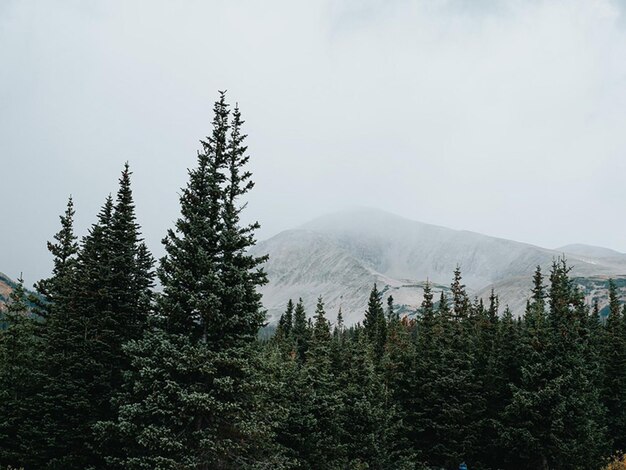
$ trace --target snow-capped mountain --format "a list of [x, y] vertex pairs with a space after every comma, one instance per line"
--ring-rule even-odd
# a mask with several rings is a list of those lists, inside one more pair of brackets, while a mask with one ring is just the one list
[[287, 300], [302, 297], [310, 315], [318, 296], [323, 296], [331, 321], [341, 306], [346, 321], [355, 322], [362, 318], [370, 289], [375, 282], [388, 295], [393, 295], [396, 307], [412, 312], [421, 302], [424, 282], [428, 279], [433, 283], [436, 294], [447, 289], [456, 266], [461, 266], [464, 281], [470, 293], [486, 297], [493, 286], [499, 294], [502, 305], [509, 304], [515, 313], [521, 313], [529, 292], [531, 275], [538, 264], [547, 272], [554, 259], [565, 254], [575, 277], [586, 278], [593, 276], [603, 279], [626, 274], [626, 255], [610, 250], [591, 247], [583, 251], [578, 244], [554, 250], [466, 231], [455, 230], [410, 220], [382, 211], [371, 209], [357, 209], [323, 216], [292, 230], [285, 231], [257, 245], [253, 250], [254, 254], [270, 254], [270, 259], [265, 266], [270, 282], [262, 289], [264, 305], [274, 319], [284, 310]]

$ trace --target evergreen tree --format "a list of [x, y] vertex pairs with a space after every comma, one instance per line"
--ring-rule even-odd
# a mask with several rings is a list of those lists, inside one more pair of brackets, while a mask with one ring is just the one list
[[293, 327], [293, 321], [294, 305], [292, 299], [289, 299], [286, 310], [281, 316], [278, 323], [276, 332], [276, 336], [282, 339], [286, 340], [291, 337], [291, 331]]
[[386, 338], [386, 329], [387, 325], [382, 300], [382, 293], [377, 289], [377, 285], [374, 283], [369, 299], [363, 322], [363, 326], [366, 334], [373, 348], [376, 363], [379, 363], [383, 355]]
[[48, 319], [51, 310], [59, 314], [68, 309], [68, 305], [71, 301], [75, 281], [76, 267], [76, 259], [79, 247], [73, 226], [75, 213], [73, 200], [71, 195], [68, 200], [66, 209], [64, 214], [60, 216], [61, 228], [54, 236], [55, 241], [46, 243], [48, 250], [53, 256], [53, 268], [51, 277], [40, 281], [35, 284], [35, 288], [43, 299], [38, 304], [37, 314]]
[[310, 329], [308, 325], [303, 301], [301, 297], [295, 307], [294, 313], [293, 334], [293, 339], [296, 355], [300, 363], [304, 362], [306, 358], [306, 354], [310, 338]]
[[266, 259], [249, 255], [247, 251], [254, 243], [256, 223], [245, 226], [240, 224], [241, 199], [253, 186], [246, 168], [247, 158], [240, 127], [242, 122], [236, 109], [231, 126], [229, 107], [222, 92], [220, 98], [215, 104], [212, 134], [202, 143], [203, 151], [198, 153], [198, 166], [189, 172], [189, 181], [180, 198], [181, 215], [164, 240], [166, 255], [161, 261], [159, 275], [163, 289], [158, 304], [158, 315], [163, 320], [160, 329], [147, 332], [141, 340], [129, 342], [126, 351], [132, 358], [132, 366], [127, 376], [126, 393], [119, 399], [117, 420], [109, 425], [127, 445], [123, 458], [113, 460], [123, 468], [221, 469], [250, 468], [274, 461], [275, 456], [267, 441], [270, 426], [259, 412], [259, 386], [254, 341], [264, 319], [257, 287], [267, 281], [260, 266]]
[[624, 405], [626, 401], [626, 329], [625, 320], [622, 315], [616, 283], [611, 279], [608, 286], [609, 296], [609, 312], [606, 322], [605, 332], [603, 336], [604, 342], [602, 349], [602, 361], [604, 365], [604, 382], [602, 390], [602, 396], [607, 412], [608, 435], [612, 442], [614, 451], [626, 451], [626, 409]]
[[471, 462], [476, 461], [480, 453], [479, 445], [482, 414], [485, 408], [485, 399], [482, 392], [482, 384], [475, 370], [475, 355], [474, 346], [475, 340], [468, 315], [469, 304], [461, 278], [460, 271], [457, 267], [452, 285], [453, 309], [448, 308], [447, 299], [443, 291], [438, 309], [435, 330], [432, 340], [432, 351], [427, 363], [421, 365], [423, 388], [421, 392], [421, 412], [419, 441], [424, 453], [429, 456], [428, 462], [430, 465], [450, 467], [465, 459]]
[[466, 292], [465, 286], [462, 282], [461, 268], [457, 266], [454, 272], [454, 278], [451, 285], [452, 305], [452, 313], [457, 320], [463, 319], [464, 317], [468, 316], [470, 308], [469, 303], [469, 299]]
[[342, 309], [340, 305], [337, 315], [337, 319], [334, 331], [338, 334], [343, 334], [345, 326], [344, 323]]
[[498, 313], [498, 299], [492, 288], [489, 300], [489, 307], [485, 308], [481, 300], [474, 302], [470, 321], [471, 327], [469, 333], [475, 335], [474, 360], [474, 372], [480, 381], [483, 396], [485, 400], [485, 408], [483, 413], [477, 417], [480, 423], [480, 432], [479, 459], [482, 465], [495, 469], [502, 461], [502, 455], [500, 451], [500, 441], [499, 418], [504, 406], [502, 398], [502, 369], [504, 365], [500, 361], [498, 345], [499, 318]]
[[420, 359], [424, 359], [416, 350], [416, 344], [411, 340], [416, 328], [414, 320], [410, 320], [406, 317], [400, 319], [396, 317], [389, 322], [386, 348], [382, 363], [384, 386], [385, 407], [387, 411], [387, 417], [385, 434], [380, 441], [387, 449], [388, 460], [385, 468], [414, 468], [420, 457], [419, 453], [420, 445], [419, 439], [420, 423], [420, 395], [423, 370], [419, 369]]
[[399, 314], [395, 311], [393, 302], [394, 302], [393, 296], [389, 295], [387, 298], [387, 321], [390, 322], [395, 320], [399, 318]]
[[507, 408], [509, 443], [513, 453], [517, 455], [519, 468], [560, 469], [572, 468], [572, 461], [576, 468], [598, 468], [605, 437], [602, 422], [602, 410], [588, 365], [588, 335], [584, 335], [577, 312], [580, 307], [581, 298], [568, 275], [569, 269], [563, 259], [553, 265], [550, 277], [549, 310], [545, 311], [545, 296], [540, 271], [535, 272], [533, 297], [527, 308], [524, 331], [522, 373], [519, 386], [514, 386], [511, 404]]
[[344, 447], [341, 442], [341, 418], [344, 414], [342, 396], [339, 390], [338, 383], [332, 367], [330, 325], [326, 318], [323, 301], [320, 296], [317, 303], [309, 350], [307, 352], [307, 359], [301, 371], [300, 394], [300, 420], [306, 424], [300, 435], [300, 441], [297, 451], [304, 468], [311, 469], [327, 469], [344, 468], [346, 460]]
[[76, 468], [87, 464], [84, 447], [89, 430], [85, 427], [85, 419], [89, 416], [88, 377], [83, 368], [85, 357], [85, 322], [77, 310], [78, 258], [79, 249], [73, 225], [75, 211], [70, 197], [64, 216], [60, 216], [61, 228], [54, 237], [55, 242], [48, 242], [48, 249], [53, 256], [53, 271], [51, 277], [37, 283], [36, 288], [44, 299], [37, 311], [43, 311], [46, 322], [43, 331], [43, 357], [41, 371], [45, 378], [39, 397], [39, 413], [43, 439], [33, 443], [36, 454], [40, 457], [40, 467], [59, 468]]
[[[112, 395], [110, 384], [110, 369], [105, 365], [111, 357], [107, 344], [112, 330], [110, 286], [110, 226], [114, 208], [113, 198], [108, 196], [98, 216], [98, 221], [83, 240], [76, 258], [65, 276], [44, 281], [41, 285], [58, 285], [66, 281], [67, 296], [64, 301], [52, 303], [46, 330], [45, 353], [45, 366], [46, 382], [42, 395], [42, 403], [46, 407], [44, 424], [46, 437], [44, 456], [46, 467], [51, 469], [86, 468], [100, 463], [95, 448], [95, 440], [91, 427], [110, 409], [109, 402]], [[67, 230], [62, 219], [61, 232]]]
[[[350, 350], [348, 360], [350, 365], [346, 372], [343, 386], [342, 386], [344, 405], [341, 415], [342, 439], [345, 443], [347, 462], [346, 468], [403, 468], [403, 456], [398, 450], [397, 417], [394, 405], [389, 401], [382, 378], [376, 369], [370, 343], [361, 335], [356, 339], [345, 346]], [[406, 441], [401, 443], [407, 445]]]
[[38, 390], [41, 385], [41, 377], [39, 373], [41, 356], [41, 342], [36, 321], [29, 313], [27, 303], [27, 297], [20, 277], [15, 288], [10, 294], [7, 308], [3, 313], [0, 331], [0, 466], [11, 466], [18, 468], [27, 465], [33, 468], [38, 465], [39, 456], [33, 453], [33, 443], [42, 438], [37, 417], [38, 408], [37, 399]]
[[510, 423], [507, 422], [507, 411], [512, 399], [512, 389], [520, 385], [520, 368], [522, 350], [520, 324], [514, 317], [507, 304], [498, 325], [496, 336], [493, 364], [496, 374], [494, 382], [494, 395], [491, 402], [492, 414], [498, 434], [495, 442], [491, 441], [494, 448], [485, 450], [491, 458], [486, 460], [494, 469], [504, 465], [516, 468], [521, 456], [517, 455], [513, 449], [517, 443], [511, 441], [509, 430]]

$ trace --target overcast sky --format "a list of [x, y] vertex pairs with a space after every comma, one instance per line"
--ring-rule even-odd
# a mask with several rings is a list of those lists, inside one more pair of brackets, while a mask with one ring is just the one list
[[208, 133], [212, 106], [219, 89], [227, 89], [230, 101], [238, 101], [244, 117], [256, 186], [247, 215], [262, 222], [261, 239], [325, 213], [354, 206], [372, 206], [417, 220], [552, 247], [576, 242], [600, 245], [626, 252], [626, 20], [616, 0], [580, 1], [338, 1], [46, 1], [2, 0], [0, 10], [0, 270], [15, 278], [22, 270], [28, 284], [49, 273], [51, 263], [45, 245], [58, 228], [58, 217], [71, 193], [77, 207], [77, 232], [84, 235], [107, 194], [115, 191], [120, 170], [127, 159], [131, 165], [139, 220], [151, 250], [161, 256], [160, 240], [178, 213], [178, 190], [186, 183], [186, 169], [194, 165], [198, 140]]

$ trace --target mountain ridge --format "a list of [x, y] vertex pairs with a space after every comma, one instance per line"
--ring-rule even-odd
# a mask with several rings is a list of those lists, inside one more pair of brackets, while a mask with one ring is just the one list
[[480, 297], [487, 297], [492, 287], [500, 287], [502, 304], [508, 303], [517, 314], [521, 313], [531, 285], [531, 276], [537, 264], [547, 271], [554, 260], [565, 254], [572, 268], [572, 276], [581, 278], [615, 276], [626, 273], [626, 256], [601, 259], [575, 253], [568, 253], [470, 231], [454, 229], [412, 220], [376, 209], [359, 208], [323, 215], [297, 227], [280, 233], [258, 244], [252, 251], [256, 254], [269, 254], [270, 258], [265, 266], [270, 283], [262, 289], [264, 304], [273, 320], [279, 315], [288, 299], [302, 297], [310, 314], [318, 295], [322, 295], [330, 313], [341, 307], [348, 322], [358, 322], [362, 317], [369, 292], [374, 282], [397, 300], [396, 307], [404, 311], [414, 310], [421, 302], [424, 282], [428, 279], [436, 285], [436, 290], [447, 289], [456, 266], [460, 266], [469, 292]]

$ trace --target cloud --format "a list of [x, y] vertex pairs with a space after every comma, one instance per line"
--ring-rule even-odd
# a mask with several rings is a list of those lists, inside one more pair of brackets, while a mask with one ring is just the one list
[[57, 214], [63, 210], [65, 198], [72, 192], [77, 203], [79, 232], [84, 233], [107, 193], [115, 190], [117, 176], [125, 160], [131, 161], [139, 216], [151, 249], [161, 254], [160, 239], [178, 213], [177, 191], [186, 182], [186, 168], [193, 165], [198, 140], [209, 132], [210, 110], [218, 89], [228, 89], [231, 100], [239, 102], [245, 118], [257, 185], [247, 214], [263, 223], [262, 238], [328, 211], [356, 205], [371, 205], [419, 220], [553, 247], [572, 242], [594, 243], [626, 251], [623, 236], [626, 224], [619, 215], [626, 196], [623, 176], [626, 165], [626, 31], [623, 26], [623, 2], [546, 1], [460, 2], [371, 1], [278, 2], [224, 1], [202, 2], [8, 2], [0, 10], [0, 103], [1, 198], [4, 202], [0, 238], [0, 269], [13, 276], [24, 270], [27, 281], [45, 275], [50, 266], [44, 243], [57, 230]]

